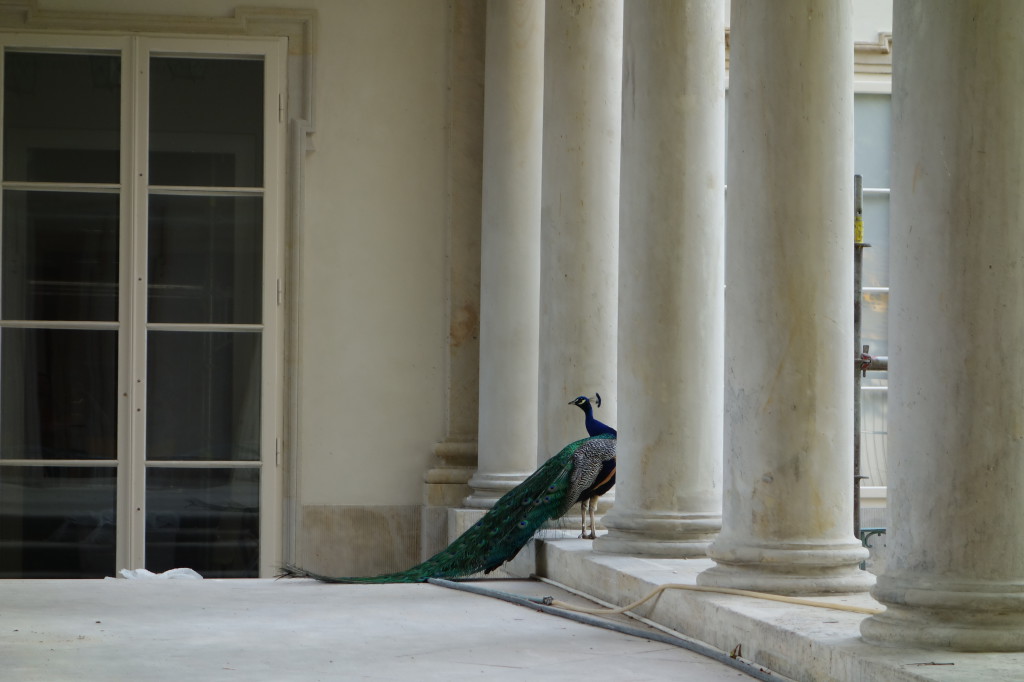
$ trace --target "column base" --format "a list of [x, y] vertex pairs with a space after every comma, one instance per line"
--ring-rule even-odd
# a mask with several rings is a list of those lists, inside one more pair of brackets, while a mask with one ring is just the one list
[[706, 556], [708, 547], [721, 529], [721, 516], [717, 514], [649, 513], [642, 514], [618, 513], [613, 509], [603, 520], [609, 532], [594, 541], [594, 550], [602, 553], [680, 558]]
[[930, 648], [968, 652], [1024, 652], [1024, 587], [1021, 583], [972, 581], [937, 583], [926, 578], [891, 577], [882, 575], [871, 595], [887, 607], [885, 612], [865, 619], [861, 624], [861, 634], [866, 641], [885, 646]]
[[477, 442], [467, 437], [452, 437], [434, 445], [434, 453], [438, 460], [435, 466], [428, 470], [424, 477], [423, 504], [421, 519], [420, 560], [430, 557], [447, 545], [447, 509], [460, 506], [467, 495], [473, 492], [468, 483], [475, 471], [477, 456]]
[[868, 551], [854, 540], [829, 544], [782, 543], [765, 546], [728, 544], [717, 541], [710, 546], [708, 554], [717, 564], [697, 576], [697, 585], [742, 589], [779, 594], [826, 594], [863, 592], [869, 590], [875, 581], [874, 575], [860, 569], [858, 565], [868, 557]]
[[468, 484], [474, 472], [472, 468], [444, 468], [438, 467], [428, 471], [425, 478], [421, 519], [421, 560], [429, 557], [447, 546], [447, 521], [449, 509], [460, 506], [467, 495], [471, 494], [472, 490]]
[[469, 484], [474, 491], [463, 501], [465, 507], [476, 509], [490, 509], [499, 498], [507, 492], [524, 481], [531, 474], [527, 473], [482, 473], [478, 471], [470, 480]]

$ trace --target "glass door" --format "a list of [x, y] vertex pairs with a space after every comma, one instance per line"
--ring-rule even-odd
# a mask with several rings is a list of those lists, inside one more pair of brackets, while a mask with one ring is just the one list
[[258, 575], [259, 543], [262, 293], [263, 233], [264, 60], [231, 56], [177, 56], [153, 52], [141, 55], [144, 89], [148, 89], [148, 151], [145, 166], [138, 174], [140, 196], [145, 192], [147, 232], [137, 241], [145, 244], [144, 277], [137, 277], [138, 299], [145, 295], [146, 323], [135, 345], [145, 345], [145, 392], [136, 398], [145, 404], [145, 423], [137, 426], [145, 431], [145, 565], [154, 572], [187, 565], [210, 577], [254, 577]]
[[3, 188], [0, 269], [0, 577], [100, 577], [125, 567], [155, 571], [189, 566], [207, 577], [255, 577], [272, 562], [262, 541], [271, 525], [264, 516], [277, 484], [277, 400], [267, 395], [276, 383], [275, 334], [280, 187], [267, 187], [280, 160], [279, 83], [273, 49], [249, 50], [212, 41], [125, 38], [117, 50], [8, 46], [3, 53]]
[[4, 53], [2, 237], [0, 241], [0, 524], [0, 577], [95, 577], [112, 574], [115, 560], [118, 441], [120, 220], [122, 195], [120, 182], [121, 126], [121, 52], [73, 53], [9, 50]]

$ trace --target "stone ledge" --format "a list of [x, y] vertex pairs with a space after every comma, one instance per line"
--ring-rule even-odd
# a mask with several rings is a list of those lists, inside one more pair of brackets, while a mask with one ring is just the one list
[[[795, 680], [820, 681], [950, 682], [962, 680], [1019, 680], [1024, 666], [1024, 654], [970, 654], [930, 650], [885, 648], [867, 644], [860, 637], [859, 626], [865, 615], [735, 596], [674, 590], [662, 593], [657, 599], [636, 609], [638, 614], [728, 652], [741, 644], [743, 657]], [[696, 584], [696, 575], [715, 564], [709, 559], [677, 559], [643, 558], [593, 553], [590, 540], [564, 539], [535, 542], [537, 574], [620, 605], [637, 600], [662, 583]], [[819, 601], [880, 608], [867, 593], [861, 594], [810, 597]]]

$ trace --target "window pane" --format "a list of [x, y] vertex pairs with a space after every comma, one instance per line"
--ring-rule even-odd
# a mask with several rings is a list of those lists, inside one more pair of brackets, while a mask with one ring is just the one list
[[855, 130], [854, 135], [855, 173], [862, 175], [864, 187], [888, 188], [890, 184], [891, 124], [890, 116], [891, 108], [891, 96], [887, 94], [856, 94], [854, 101]]
[[49, 54], [7, 51], [5, 55], [4, 80], [4, 179], [20, 181], [79, 182], [119, 183], [120, 67], [120, 57], [108, 55]]
[[150, 183], [154, 185], [233, 186], [263, 186], [263, 62], [258, 60], [164, 57], [153, 57], [150, 62]]
[[154, 322], [203, 323], [259, 323], [261, 318], [262, 274], [262, 197], [196, 197], [155, 195], [150, 198], [149, 254], [149, 321]]
[[259, 460], [261, 371], [260, 366], [260, 336], [255, 333], [189, 332], [151, 331], [148, 338], [148, 368], [147, 459], [152, 460]]
[[117, 332], [113, 330], [42, 330], [8, 328], [0, 331], [0, 459], [117, 459]]
[[869, 477], [861, 484], [867, 486], [887, 486], [886, 466], [887, 456], [887, 390], [863, 390], [861, 396], [861, 473]]
[[2, 315], [4, 319], [82, 321], [115, 321], [119, 318], [117, 293], [119, 261], [119, 197], [115, 194], [95, 194], [71, 192], [9, 191], [4, 191], [2, 255]]
[[[861, 344], [869, 346], [869, 354], [873, 356], [888, 356], [888, 314], [889, 294], [880, 292], [871, 292], [863, 295], [862, 308]], [[886, 386], [888, 375], [886, 371], [870, 371], [862, 380], [862, 384], [866, 386]]]
[[865, 240], [871, 246], [864, 249], [863, 270], [863, 286], [889, 286], [889, 213], [890, 197], [885, 195], [868, 195], [863, 198], [863, 219]]
[[116, 469], [112, 467], [9, 467], [0, 467], [0, 578], [97, 578], [115, 575], [115, 511]]
[[206, 578], [258, 578], [259, 544], [259, 469], [172, 469], [148, 468], [146, 485], [146, 568], [156, 573], [179, 567], [193, 568]]

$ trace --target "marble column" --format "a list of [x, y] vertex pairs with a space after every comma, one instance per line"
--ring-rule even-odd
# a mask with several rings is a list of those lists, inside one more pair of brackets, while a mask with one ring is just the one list
[[540, 0], [517, 2], [490, 0], [487, 13], [482, 224], [479, 415], [479, 468], [470, 481], [473, 491], [464, 503], [469, 507], [486, 508], [535, 469], [537, 460], [536, 446], [539, 345], [541, 168], [543, 100], [544, 2]]
[[894, 53], [890, 348], [889, 445], [889, 526], [887, 560], [873, 593], [887, 611], [864, 621], [860, 629], [866, 640], [889, 645], [975, 651], [1024, 651], [1024, 298], [1024, 124], [1024, 5], [1016, 0], [924, 1], [906, 0], [895, 5], [894, 30], [900, 45]]
[[567, 443], [586, 436], [581, 412], [567, 403], [578, 395], [600, 392], [605, 400], [596, 417], [615, 426], [617, 270], [622, 59], [623, 0], [548, 0], [546, 7], [544, 98], [539, 415], [538, 451], [541, 461], [555, 454]]
[[724, 247], [724, 18], [721, 0], [633, 0], [625, 6], [622, 135], [622, 179], [619, 240], [618, 411], [617, 493], [612, 511], [603, 518], [609, 533], [595, 541], [597, 551], [666, 556], [702, 556], [721, 525], [723, 416]]
[[448, 544], [448, 510], [459, 506], [470, 491], [468, 483], [477, 465], [477, 433], [479, 344], [480, 232], [482, 173], [485, 8], [475, 0], [453, 0], [448, 7], [452, 31], [449, 64], [449, 129], [450, 145], [448, 283], [449, 329], [447, 363], [446, 410], [447, 422], [445, 439], [434, 446], [435, 462], [424, 474], [421, 522], [421, 558], [429, 557]]
[[850, 0], [734, 0], [732, 4], [728, 135], [725, 348], [725, 455], [723, 529], [707, 553], [717, 564], [698, 576], [699, 584], [788, 593], [862, 592], [874, 578], [857, 567], [868, 553], [852, 535], [853, 345], [853, 64]]

